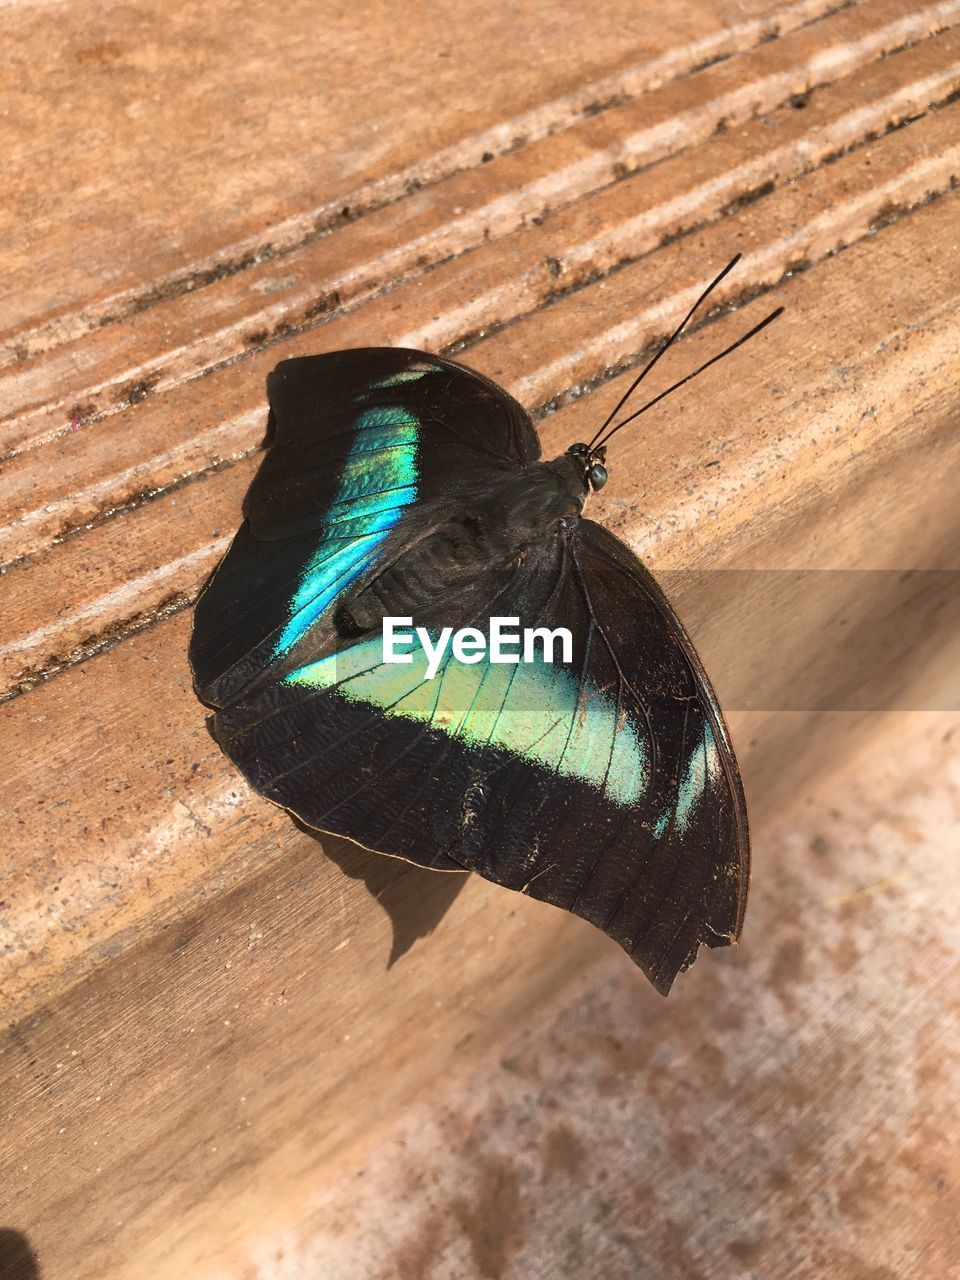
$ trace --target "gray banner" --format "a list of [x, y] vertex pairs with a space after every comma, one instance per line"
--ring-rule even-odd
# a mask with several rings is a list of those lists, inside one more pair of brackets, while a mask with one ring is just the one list
[[766, 711], [929, 710], [960, 709], [960, 570], [757, 570], [669, 571], [656, 575], [695, 641], [725, 709]]

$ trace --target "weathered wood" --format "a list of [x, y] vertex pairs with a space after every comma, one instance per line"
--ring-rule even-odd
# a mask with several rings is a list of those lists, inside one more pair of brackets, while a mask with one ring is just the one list
[[960, 1154], [953, 1139], [960, 1122], [956, 1012], [960, 991], [955, 865], [943, 855], [960, 826], [960, 765], [955, 716], [900, 716], [883, 750], [860, 755], [788, 809], [763, 843], [764, 869], [751, 902], [753, 940], [729, 967], [697, 967], [683, 1003], [662, 1005], [638, 990], [612, 958], [590, 969], [475, 1064], [463, 1063], [366, 1150], [338, 1164], [328, 1183], [290, 1215], [282, 1237], [267, 1228], [228, 1259], [243, 1276], [270, 1274], [270, 1258], [295, 1280], [325, 1273], [351, 1280], [441, 1280], [456, 1275], [548, 1280], [592, 1274], [615, 1280], [654, 1277], [913, 1280], [952, 1275], [960, 1255]]
[[[15, 744], [33, 742], [31, 758], [9, 779], [24, 824], [7, 883], [25, 1005], [39, 1006], [22, 1031], [57, 1104], [43, 1116], [76, 1116], [70, 1179], [52, 1186], [39, 1166], [24, 1171], [28, 1202], [74, 1217], [90, 1191], [86, 1178], [99, 1159], [99, 1190], [121, 1209], [139, 1249], [169, 1216], [199, 1249], [205, 1236], [253, 1175], [272, 1180], [306, 1178], [305, 1132], [315, 1160], [380, 1113], [359, 1102], [376, 1079], [387, 1110], [432, 1062], [419, 1039], [407, 1045], [405, 1065], [398, 1061], [394, 1028], [411, 1018], [425, 1036], [466, 1035], [461, 1012], [452, 1020], [445, 1008], [428, 1016], [418, 1004], [436, 985], [436, 966], [446, 949], [463, 958], [467, 939], [486, 940], [470, 972], [515, 993], [498, 964], [541, 976], [579, 961], [564, 924], [523, 901], [507, 908], [488, 886], [473, 886], [464, 906], [482, 904], [482, 922], [455, 909], [431, 948], [387, 982], [379, 973], [368, 992], [358, 982], [355, 956], [384, 953], [383, 927], [354, 896], [347, 921], [335, 906], [345, 891], [340, 874], [276, 812], [246, 794], [207, 739], [184, 670], [185, 619], [178, 618], [16, 701], [6, 711]], [[835, 512], [850, 491], [819, 484], [870, 437], [897, 434], [892, 415], [858, 424], [869, 365], [858, 365], [859, 389], [838, 388], [808, 427], [834, 457], [807, 468], [796, 452], [792, 461], [815, 487], [799, 513], [800, 546], [824, 538], [823, 520], [842, 543], [856, 514], [858, 545], [893, 531], [874, 505]], [[748, 784], [761, 813], [802, 776], [801, 766], [844, 740], [836, 715], [815, 725], [773, 714], [736, 722], [756, 743], [744, 752]], [[792, 283], [797, 296], [806, 288], [811, 311], [795, 300], [790, 323], [821, 327], [847, 287], [840, 257]], [[733, 414], [758, 432], [759, 379], [754, 373], [717, 410], [721, 422], [706, 426], [707, 389], [687, 405], [696, 433], [715, 440]], [[243, 1009], [259, 1009], [298, 973], [311, 991], [296, 1028], [286, 1021], [278, 1041], [273, 1018], [244, 1016], [242, 1044], [231, 1029]], [[182, 1056], [202, 1015], [207, 1037], [197, 1051], [210, 1073], [184, 1080], [144, 1033], [144, 1024], [160, 1026], [173, 1054]], [[262, 957], [271, 974], [279, 963], [285, 976], [271, 984], [259, 971], [233, 973], [251, 931], [286, 940]], [[237, 1103], [215, 1063], [231, 1061], [262, 1109], [248, 1133], [239, 1119], [227, 1120]], [[929, 321], [898, 337], [917, 377], [938, 367], [930, 343], [939, 326]], [[750, 523], [728, 498], [718, 537], [746, 557]], [[89, 1080], [65, 1073], [56, 1088], [56, 1064], [90, 1036], [95, 1069]], [[862, 323], [915, 294], [892, 288], [883, 296], [876, 277], [865, 271], [872, 306], [855, 313]], [[761, 519], [762, 468], [745, 475], [731, 467], [723, 483], [751, 493], [750, 513]], [[654, 543], [668, 549], [669, 507], [658, 509], [648, 489], [644, 506], [661, 528]], [[221, 1191], [189, 1209], [200, 1170], [220, 1180]], [[676, 492], [667, 452], [680, 424], [666, 433], [657, 462], [664, 488]], [[157, 1209], [155, 1157], [179, 1170]], [[706, 653], [718, 674], [736, 658], [736, 635], [725, 635], [722, 653]], [[707, 533], [681, 511], [679, 536], [692, 545]], [[194, 968], [173, 944], [185, 932], [198, 937]], [[20, 1074], [18, 1116], [29, 1126], [38, 1115], [21, 1091], [29, 1082]], [[918, 226], [920, 245], [907, 263], [916, 279], [929, 239]], [[773, 427], [767, 446], [771, 460], [792, 443]], [[950, 404], [936, 395], [922, 406], [928, 424]], [[291, 903], [284, 879], [295, 871], [308, 885]], [[954, 360], [959, 331], [952, 312], [943, 337]], [[336, 1123], [319, 1132], [310, 1120], [335, 1105]], [[762, 378], [785, 376], [784, 357], [763, 369]], [[324, 1026], [323, 1072], [317, 1076], [316, 1034]], [[152, 1118], [146, 1126], [143, 1111], [147, 1059]], [[691, 343], [690, 358], [717, 336], [708, 330]], [[892, 370], [885, 359], [876, 370], [878, 393]], [[504, 910], [513, 911], [519, 934], [497, 921]], [[766, 491], [773, 512], [783, 487], [771, 482]], [[197, 1152], [196, 1133], [201, 1114], [209, 1137]], [[349, 1000], [349, 1011], [336, 1012], [334, 992]], [[708, 521], [702, 492], [695, 497], [704, 527]], [[88, 974], [70, 996], [54, 994]], [[543, 947], [556, 957], [549, 965], [536, 960]], [[806, 751], [797, 753], [796, 733], [803, 728]], [[883, 234], [915, 230], [905, 221]], [[780, 523], [780, 548], [793, 550]], [[30, 1132], [17, 1125], [19, 1149]], [[258, 1088], [246, 1081], [266, 1070]], [[388, 1024], [376, 1010], [392, 1009]]]
[[[737, 279], [721, 288], [719, 300], [776, 280], [795, 267], [862, 237], [890, 210], [947, 189], [960, 176], [959, 107], [955, 106], [870, 145], [869, 155], [851, 154], [701, 231], [612, 276], [605, 287], [573, 292], [545, 310], [527, 311], [503, 332], [471, 345], [465, 357], [533, 406], [591, 378], [661, 335], [734, 246], [746, 255]], [[213, 476], [199, 496], [189, 488], [133, 514], [118, 529], [108, 524], [8, 573], [8, 639], [0, 649], [0, 672], [12, 683], [29, 677], [32, 670], [58, 667], [78, 645], [96, 646], [98, 630], [134, 624], [177, 593], [191, 593], [223, 549], [236, 505], [221, 507], [207, 495], [224, 493], [236, 504], [238, 475]], [[152, 402], [124, 449], [107, 434], [94, 451], [89, 440], [75, 440], [80, 465], [102, 477], [87, 484], [70, 467], [66, 445], [57, 452], [60, 481], [50, 476], [45, 450], [24, 457], [44, 498], [19, 527], [7, 530], [10, 540], [55, 527], [57, 520], [96, 517], [95, 502], [119, 506], [137, 486], [155, 488], [171, 482], [190, 455], [197, 466], [212, 465], [221, 453], [249, 451], [262, 430], [262, 378], [277, 358], [273, 348], [239, 370], [231, 367]], [[571, 249], [612, 220], [609, 194], [617, 196], [613, 214], [630, 217], [630, 194], [622, 186], [578, 208], [575, 239], [565, 225], [545, 244], [541, 228], [517, 234], [517, 246], [502, 245], [433, 272], [429, 288], [416, 284], [324, 327], [325, 348], [378, 342], [384, 334], [399, 345], [438, 346], [455, 338], [464, 303], [483, 279], [513, 283], [531, 262], [555, 261], [570, 273]], [[206, 434], [207, 445], [191, 428], [224, 384], [246, 396], [235, 416]], [[302, 353], [315, 349], [316, 338], [300, 337], [287, 349]], [[183, 447], [173, 446], [171, 418], [182, 423]], [[120, 462], [125, 451], [133, 466], [101, 475]], [[252, 473], [252, 462], [241, 464], [246, 483]], [[178, 529], [189, 541], [173, 541]]]
[[[9, 1035], [0, 1042], [3, 1221], [29, 1233], [47, 1279], [225, 1274], [241, 1274], [251, 1235], [278, 1240], [326, 1181], [346, 1144], [366, 1141], [411, 1095], [489, 1044], [608, 949], [598, 934], [550, 909], [472, 880], [464, 887], [329, 840], [322, 848], [248, 791], [211, 742], [185, 666], [189, 603], [234, 530], [264, 424], [264, 374], [285, 355], [381, 341], [453, 348], [541, 411], [545, 451], [557, 452], [604, 416], [648, 348], [734, 250], [745, 254], [709, 319], [670, 358], [670, 371], [686, 371], [780, 302], [788, 311], [759, 345], [690, 386], [638, 431], [622, 433], [594, 512], [658, 569], [957, 569], [960, 444], [954, 424], [960, 312], [951, 261], [958, 225], [960, 38], [960, 3], [754, 4], [733, 22], [704, 0], [671, 10], [638, 45], [626, 10], [520, 7], [515, 20], [475, 19], [450, 0], [442, 14], [474, 23], [470, 50], [440, 21], [399, 31], [376, 75], [369, 35], [387, 21], [374, 0], [320, 32], [301, 17], [297, 38], [252, 39], [275, 15], [228, 13], [216, 0], [217, 39], [197, 42], [199, 14], [180, 16], [166, 45], [133, 42], [149, 11], [57, 9], [61, 47], [43, 45], [54, 11], [11, 9], [5, 38], [34, 53], [35, 76], [83, 51], [81, 85], [113, 83], [87, 114], [108, 140], [82, 192], [103, 202], [79, 252], [76, 219], [48, 155], [68, 174], [90, 132], [64, 140], [76, 88], [66, 77], [35, 122], [33, 175], [15, 200], [44, 207], [32, 230], [33, 276], [17, 228], [0, 264], [16, 300], [5, 315], [10, 363], [2, 374], [3, 631], [0, 643], [8, 820], [0, 911], [0, 987]], [[869, 707], [956, 700], [956, 601], [943, 577], [917, 575], [908, 616], [893, 617], [884, 574], [809, 601], [790, 629], [789, 576], [749, 575], [735, 600], [720, 573], [670, 583], [732, 717], [759, 840], [808, 777], [827, 772], [888, 722]], [[745, 984], [736, 958], [712, 955], [680, 987], [704, 1011], [723, 988], [725, 1017], [745, 1017], [767, 980], [762, 958]], [[130, 78], [133, 59], [164, 88], [161, 115], [183, 130], [176, 162], [165, 134], [146, 163], [133, 157], [122, 113], [148, 93]], [[255, 136], [256, 164], [221, 127], [230, 75], [251, 118], [268, 86], [276, 105]], [[761, 859], [758, 949], [795, 900]], [[434, 89], [461, 82], [457, 109], [441, 120], [421, 85], [449, 46]], [[355, 84], [379, 84], [339, 136], [331, 131]], [[328, 105], [303, 94], [329, 43]], [[694, 1053], [699, 1014], [681, 1015], [677, 1053]], [[762, 667], [766, 705], [748, 711], [751, 670]], [[800, 897], [816, 890], [816, 868], [795, 871]], [[371, 143], [374, 117], [392, 122], [389, 143]], [[943, 940], [936, 930], [919, 944], [931, 965]], [[316, 224], [346, 201], [356, 220]], [[719, 1123], [725, 1099], [707, 1091], [709, 1123]], [[781, 1035], [798, 1033], [789, 1008], [776, 1008]], [[861, 694], [866, 652], [873, 662], [871, 698]], [[643, 1020], [666, 1017], [638, 993]], [[396, 956], [448, 911], [429, 939]], [[809, 972], [808, 1004], [826, 979]], [[118, 34], [90, 35], [108, 15]], [[270, 241], [264, 261], [239, 261]], [[25, 173], [21, 140], [9, 163]]]
[[[710, 61], [843, 7], [841, 0], [751, 1], [743, 18], [729, 22], [708, 0], [688, 0], [632, 38], [637, 12], [629, 0], [614, 0], [601, 19], [567, 0], [546, 16], [541, 5], [521, 0], [506, 23], [499, 12], [477, 13], [453, 4], [418, 21], [399, 21], [393, 5], [372, 0], [358, 13], [326, 11], [321, 21], [309, 2], [288, 10], [282, 20], [219, 1], [171, 16], [163, 4], [146, 3], [134, 9], [103, 2], [95, 8], [8, 7], [4, 24], [7, 47], [34, 55], [23, 61], [17, 113], [1, 137], [14, 195], [0, 229], [11, 242], [3, 275], [9, 280], [8, 324], [42, 321], [60, 337], [77, 335], [68, 317], [102, 298], [98, 319], [124, 301], [271, 246], [297, 243], [345, 205], [364, 208], [525, 141], [533, 141], [622, 95], [630, 97]], [[84, 254], [76, 254], [78, 200], [91, 215], [82, 222]], [[906, 17], [906, 41], [930, 29], [922, 21]], [[259, 159], [250, 164], [250, 135]]]
[[[72, 420], [124, 411], [131, 388], [145, 383], [152, 393], [169, 388], [268, 337], [322, 324], [325, 314], [422, 271], [437, 261], [498, 239], [521, 226], [535, 232], [537, 219], [678, 151], [673, 165], [627, 183], [600, 244], [574, 204], [564, 259], [564, 283], [645, 251], [773, 180], [781, 183], [840, 151], [949, 96], [958, 82], [956, 39], [925, 42], [883, 62], [869, 62], [880, 52], [889, 53], [930, 26], [957, 19], [939, 5], [908, 16], [890, 4], [848, 11], [738, 59], [733, 76], [723, 63], [666, 85], [639, 100], [583, 121], [573, 119], [541, 142], [496, 157], [479, 171], [472, 167], [358, 219], [325, 236], [191, 293], [174, 295], [105, 328], [99, 326], [62, 348], [63, 338], [39, 359], [21, 361], [0, 383], [0, 445], [4, 452], [33, 446], [68, 430]], [[541, 258], [527, 265], [529, 298], [516, 288], [493, 290], [485, 274], [472, 300], [476, 325], [504, 321], [558, 286], [545, 261], [557, 251], [546, 243]], [[764, 117], [763, 112], [816, 86], [829, 86], [863, 64], [868, 70], [853, 84], [846, 78], [812, 96], [801, 111], [789, 106]], [[726, 132], [701, 151], [692, 170], [690, 144], [710, 137], [721, 125]], [[746, 136], [734, 127], [759, 115], [763, 124]]]

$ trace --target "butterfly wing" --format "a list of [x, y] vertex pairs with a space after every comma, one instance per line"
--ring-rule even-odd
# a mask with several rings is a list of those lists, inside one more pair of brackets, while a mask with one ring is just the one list
[[[580, 586], [630, 716], [645, 723], [652, 752], [651, 787], [630, 818], [615, 852], [605, 853], [579, 891], [577, 911], [589, 917], [605, 912], [606, 928], [627, 948], [659, 989], [667, 991], [675, 976], [694, 960], [701, 943], [720, 947], [740, 940], [749, 879], [749, 835], [745, 799], [738, 764], [716, 696], [689, 637], [653, 577], [625, 544], [597, 523], [583, 518], [578, 525], [575, 555]], [[615, 878], [604, 865], [625, 856], [633, 843], [632, 869], [611, 903], [606, 882]]]
[[244, 502], [245, 521], [197, 605], [190, 655], [198, 695], [211, 706], [223, 705], [306, 642], [317, 644], [340, 596], [347, 588], [359, 588], [435, 517], [463, 495], [539, 458], [539, 441], [528, 416], [517, 402], [482, 375], [439, 357], [397, 347], [342, 351], [281, 362], [267, 380], [270, 413], [266, 455]]
[[663, 993], [701, 945], [732, 942], [739, 932], [746, 878], [746, 821], [735, 761], [710, 688], [690, 645], [661, 593], [631, 552], [600, 527], [572, 517], [533, 546], [504, 583], [491, 580], [461, 616], [416, 619], [425, 627], [486, 625], [491, 614], [518, 619], [518, 628], [569, 629], [572, 647], [564, 662], [460, 662], [449, 651], [434, 680], [424, 679], [426, 659], [421, 651], [406, 665], [385, 664], [380, 634], [290, 671], [219, 712], [214, 723], [219, 742], [256, 789], [315, 828], [337, 832], [373, 849], [439, 868], [468, 870], [581, 915], [617, 939]]

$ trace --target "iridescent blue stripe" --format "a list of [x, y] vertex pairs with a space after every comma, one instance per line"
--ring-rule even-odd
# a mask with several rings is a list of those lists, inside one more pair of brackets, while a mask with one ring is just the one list
[[276, 658], [285, 653], [314, 625], [340, 594], [370, 566], [385, 538], [417, 496], [417, 418], [401, 407], [381, 407], [363, 411], [356, 420], [355, 430], [360, 433], [343, 462], [338, 490], [327, 512], [319, 545], [302, 570], [296, 589], [288, 605], [288, 618], [273, 650]]
[[[326, 524], [333, 524], [366, 516], [395, 511], [399, 507], [405, 507], [416, 499], [416, 485], [407, 485], [369, 494], [359, 493], [354, 497], [332, 503], [325, 516]], [[400, 517], [396, 515], [393, 522]]]

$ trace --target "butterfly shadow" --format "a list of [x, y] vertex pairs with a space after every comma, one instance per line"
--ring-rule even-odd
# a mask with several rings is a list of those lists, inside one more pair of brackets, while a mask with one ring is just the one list
[[36, 1256], [27, 1237], [18, 1230], [0, 1227], [0, 1280], [39, 1280], [40, 1272]]
[[321, 845], [323, 852], [350, 879], [362, 881], [370, 894], [389, 917], [393, 933], [391, 949], [387, 964], [388, 970], [403, 957], [417, 941], [433, 932], [464, 887], [469, 877], [467, 873], [431, 871], [397, 858], [370, 852], [342, 837], [314, 830], [291, 815], [292, 821], [303, 832]]

